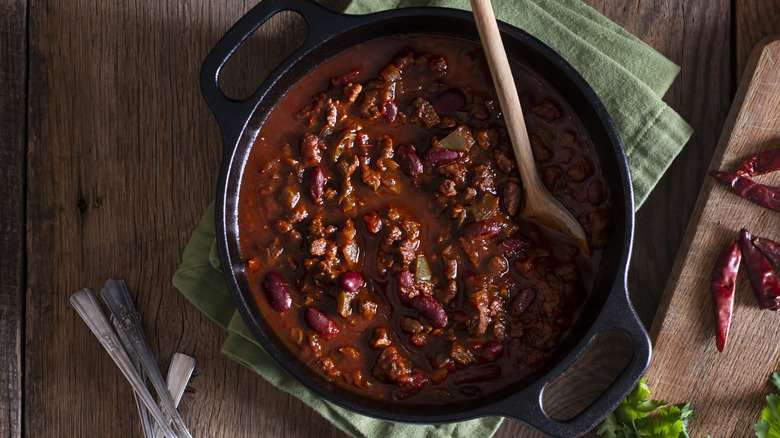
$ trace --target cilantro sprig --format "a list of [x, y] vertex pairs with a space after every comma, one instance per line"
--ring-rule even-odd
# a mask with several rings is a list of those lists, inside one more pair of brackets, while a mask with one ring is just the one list
[[[667, 402], [649, 399], [651, 394], [643, 377], [638, 384], [613, 412], [609, 414], [597, 430], [597, 434], [602, 438], [690, 438], [687, 432], [688, 420], [693, 416], [693, 412], [687, 403], [683, 405], [671, 405]], [[761, 420], [753, 426], [757, 438], [780, 438], [780, 394], [773, 393], [766, 396], [766, 405], [761, 412]], [[780, 393], [780, 372], [774, 372], [770, 380], [776, 389]]]
[[[767, 404], [762, 411], [761, 416], [761, 420], [754, 427], [757, 438], [780, 438], [780, 395], [776, 394], [771, 394], [766, 397]], [[780, 391], [780, 374], [776, 372], [772, 374], [771, 381], [777, 390]]]
[[607, 417], [597, 430], [597, 434], [603, 438], [637, 438], [642, 437], [665, 438], [690, 438], [687, 432], [688, 420], [694, 415], [688, 404], [680, 405], [669, 405], [667, 401], [649, 400], [650, 392], [643, 378], [621, 404], [611, 413]]

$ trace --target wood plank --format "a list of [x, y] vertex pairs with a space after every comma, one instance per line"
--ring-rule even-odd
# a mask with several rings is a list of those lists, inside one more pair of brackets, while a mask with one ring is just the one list
[[[693, 437], [715, 432], [727, 436], [748, 435], [759, 418], [765, 395], [769, 392], [768, 376], [780, 366], [780, 347], [776, 341], [780, 333], [780, 325], [774, 312], [760, 310], [744, 272], [739, 277], [730, 335], [724, 353], [719, 353], [715, 347], [713, 310], [710, 288], [710, 279], [715, 259], [727, 242], [738, 237], [740, 228], [746, 228], [756, 235], [776, 240], [780, 238], [780, 215], [741, 198], [728, 189], [716, 184], [712, 178], [707, 178], [704, 183], [651, 333], [656, 350], [646, 377], [655, 397], [690, 402], [697, 415], [690, 432]], [[763, 150], [780, 147], [780, 67], [780, 40], [776, 40], [754, 54], [749, 62], [710, 165], [710, 169], [731, 170], [744, 159]], [[757, 180], [774, 185], [780, 181], [780, 175], [767, 175]]]
[[748, 58], [756, 44], [764, 38], [780, 33], [780, 3], [776, 0], [734, 0], [736, 26], [735, 31], [736, 63], [737, 75], [735, 82], [741, 80]]
[[[222, 149], [219, 129], [200, 93], [198, 76], [202, 59], [224, 33], [254, 2], [147, 1], [105, 2], [82, 0], [55, 1], [41, 0], [30, 4], [30, 122], [27, 199], [29, 240], [27, 255], [31, 267], [28, 278], [25, 341], [25, 434], [31, 436], [95, 436], [141, 436], [130, 387], [67, 302], [70, 294], [85, 286], [98, 291], [108, 277], [124, 278], [131, 288], [154, 351], [163, 370], [174, 351], [184, 352], [197, 358], [196, 373], [182, 402], [181, 413], [195, 436], [342, 436], [332, 426], [300, 401], [277, 390], [261, 378], [219, 353], [224, 334], [172, 288], [171, 279], [189, 235], [213, 198]], [[265, 75], [281, 58], [296, 29], [279, 20], [261, 34], [261, 49], [242, 72]]]
[[[199, 94], [197, 76], [202, 58], [229, 26], [255, 2], [131, 1], [116, 3], [41, 0], [31, 5], [30, 131], [27, 197], [30, 265], [48, 268], [29, 273], [27, 302], [26, 405], [26, 433], [32, 436], [88, 436], [96, 429], [111, 437], [140, 433], [128, 386], [67, 303], [68, 295], [84, 285], [98, 289], [107, 276], [124, 277], [133, 289], [148, 335], [164, 369], [173, 351], [182, 351], [198, 358], [197, 373], [183, 402], [182, 415], [198, 436], [339, 436], [343, 435], [296, 399], [283, 393], [218, 353], [224, 335], [174, 291], [169, 281], [187, 239], [205, 206], [212, 200], [221, 145], [217, 126]], [[695, 195], [676, 189], [699, 185], [705, 170], [698, 157], [709, 154], [717, 129], [729, 103], [722, 84], [728, 84], [728, 70], [720, 64], [725, 52], [718, 44], [728, 34], [728, 2], [652, 1], [629, 6], [596, 0], [589, 2], [685, 67], [668, 100], [696, 127], [698, 137], [687, 147], [685, 164], [676, 163], [640, 214], [631, 283], [636, 302], [645, 321], [652, 316]], [[264, 34], [244, 61], [238, 61], [239, 74], [264, 75], [283, 54], [284, 42], [293, 39], [295, 29], [282, 20]], [[520, 423], [507, 421], [497, 436], [530, 436]], [[659, 244], [650, 235], [640, 236], [642, 230], [664, 229], [669, 235]], [[252, 89], [240, 84], [231, 89], [239, 93]], [[713, 102], [705, 109], [700, 104], [705, 98]]]
[[24, 189], [27, 111], [26, 102], [27, 40], [27, 2], [23, 0], [0, 3], [0, 85], [0, 119], [2, 128], [0, 132], [0, 197], [3, 201], [3, 207], [0, 211], [0, 299], [0, 392], [0, 437], [21, 437], [22, 430], [22, 313], [24, 298]]

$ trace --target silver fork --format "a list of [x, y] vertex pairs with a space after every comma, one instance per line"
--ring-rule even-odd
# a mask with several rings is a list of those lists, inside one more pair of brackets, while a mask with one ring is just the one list
[[109, 279], [100, 293], [117, 321], [118, 332], [123, 333], [128, 338], [129, 350], [133, 350], [138, 357], [152, 384], [157, 394], [160, 398], [160, 405], [166, 416], [166, 426], [168, 421], [172, 421], [178, 436], [185, 438], [192, 438], [176, 408], [171, 395], [157, 365], [140, 324], [140, 316], [135, 308], [124, 281]]
[[[175, 405], [177, 408], [179, 404], [195, 366], [195, 358], [181, 353], [175, 353], [170, 364], [166, 381], [169, 390], [172, 396]], [[155, 425], [152, 435], [155, 438], [163, 438], [164, 435], [161, 429]]]
[[73, 294], [70, 298], [71, 304], [95, 335], [128, 380], [151, 415], [160, 426], [166, 438], [177, 438], [176, 434], [168, 424], [167, 420], [149, 392], [146, 386], [133, 366], [131, 361], [102, 311], [92, 291], [85, 288]]
[[[168, 389], [177, 408], [191, 376], [195, 366], [195, 358], [181, 353], [175, 353], [170, 364], [166, 381]], [[154, 424], [147, 409], [135, 392], [134, 396], [140, 419], [143, 433], [146, 438], [160, 438], [164, 437], [163, 430]], [[129, 345], [129, 340], [123, 330], [119, 330], [118, 323], [114, 315], [111, 315], [111, 321], [114, 326], [125, 349], [134, 367], [146, 384], [146, 375], [140, 362], [140, 359]]]
[[[143, 383], [147, 384], [146, 374], [140, 362], [140, 359], [129, 344], [130, 342], [125, 333], [119, 329], [118, 322], [112, 313], [110, 320], [115, 329], [124, 348], [134, 368], [138, 373]], [[153, 423], [149, 413], [143, 403], [139, 398], [138, 394], [134, 392], [134, 397], [141, 423], [143, 433], [146, 438], [153, 438]]]

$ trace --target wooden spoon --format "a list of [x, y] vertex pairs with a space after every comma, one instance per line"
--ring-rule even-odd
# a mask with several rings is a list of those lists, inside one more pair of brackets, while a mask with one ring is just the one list
[[482, 43], [513, 147], [524, 190], [525, 202], [522, 214], [528, 218], [571, 237], [589, 255], [589, 246], [583, 228], [573, 216], [556, 198], [551, 195], [542, 182], [534, 159], [516, 87], [509, 65], [490, 0], [470, 0], [477, 27]]

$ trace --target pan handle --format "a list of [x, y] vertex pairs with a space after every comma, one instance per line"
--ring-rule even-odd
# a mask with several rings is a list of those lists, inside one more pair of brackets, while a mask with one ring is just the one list
[[[560, 421], [548, 416], [542, 405], [542, 393], [549, 381], [541, 382], [532, 389], [533, 397], [528, 397], [515, 404], [506, 403], [500, 414], [518, 419], [553, 437], [573, 437], [580, 436], [593, 428], [607, 416], [634, 387], [647, 368], [651, 355], [651, 342], [644, 327], [630, 304], [625, 284], [618, 283], [610, 295], [603, 309], [588, 334], [589, 341], [583, 348], [587, 347], [600, 332], [617, 330], [625, 334], [629, 339], [633, 347], [633, 355], [628, 365], [606, 391], [582, 412], [571, 420]], [[564, 364], [564, 369], [572, 364]]]
[[250, 10], [227, 32], [206, 57], [202, 65], [200, 77], [201, 91], [217, 119], [222, 131], [226, 150], [230, 149], [235, 145], [251, 114], [269, 88], [261, 86], [246, 100], [235, 100], [228, 97], [220, 90], [219, 81], [221, 71], [227, 61], [256, 30], [270, 18], [280, 12], [289, 10], [300, 14], [308, 25], [308, 35], [306, 41], [296, 51], [283, 61], [269, 77], [275, 77], [279, 71], [284, 71], [316, 46], [344, 28], [350, 17], [329, 10], [310, 0], [263, 0]]

